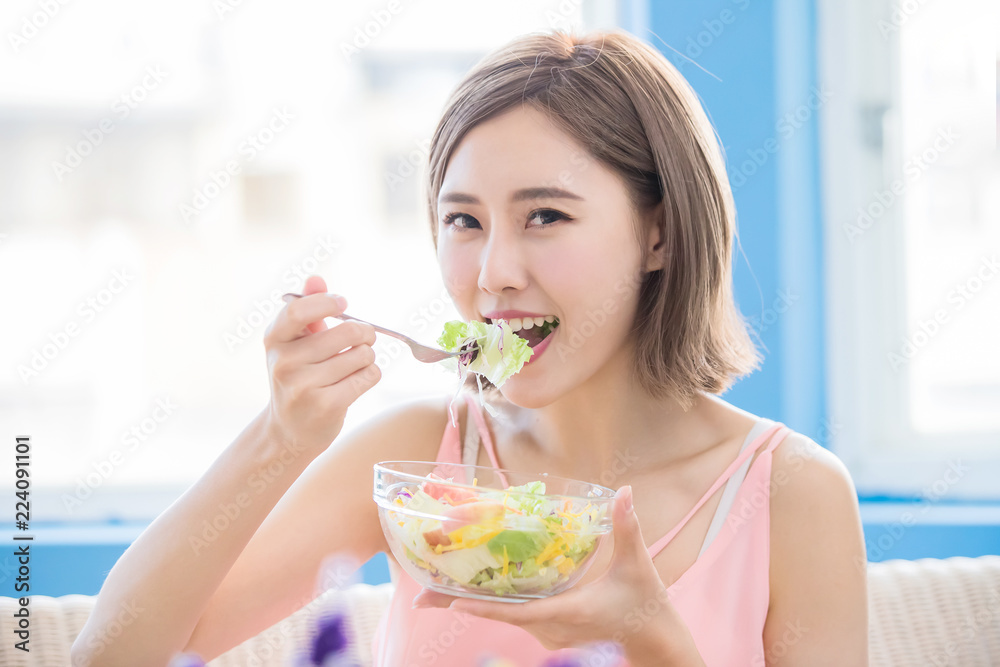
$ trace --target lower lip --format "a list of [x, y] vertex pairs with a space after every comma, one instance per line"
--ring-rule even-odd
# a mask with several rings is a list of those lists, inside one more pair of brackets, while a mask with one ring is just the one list
[[558, 330], [557, 326], [545, 339], [532, 348], [533, 353], [525, 363], [525, 366], [529, 365], [536, 361], [549, 345], [552, 339]]

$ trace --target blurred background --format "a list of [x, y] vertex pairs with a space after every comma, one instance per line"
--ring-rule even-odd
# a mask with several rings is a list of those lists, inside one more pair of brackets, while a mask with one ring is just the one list
[[[11, 0], [0, 11], [0, 372], [4, 489], [14, 490], [14, 437], [32, 437], [33, 594], [96, 593], [114, 562], [146, 525], [189, 487], [266, 403], [269, 391], [261, 337], [288, 292], [315, 273], [350, 301], [349, 312], [432, 343], [444, 321], [458, 317], [440, 279], [421, 194], [430, 137], [452, 86], [487, 52], [528, 31], [624, 28], [661, 50], [695, 87], [722, 140], [738, 210], [737, 297], [765, 351], [765, 366], [724, 395], [734, 405], [785, 423], [834, 451], [848, 465], [859, 492], [869, 560], [1000, 553], [1000, 156], [997, 149], [1000, 7], [995, 0], [705, 0], [514, 0], [501, 4], [438, 0], [292, 1], [223, 0], [153, 4], [108, 0], [74, 3]], [[347, 430], [406, 397], [454, 391], [450, 372], [415, 362], [401, 347], [380, 336], [376, 346], [384, 379], [350, 409]], [[14, 556], [0, 557], [0, 595], [13, 595]], [[365, 565], [366, 582], [389, 580], [383, 556]]]

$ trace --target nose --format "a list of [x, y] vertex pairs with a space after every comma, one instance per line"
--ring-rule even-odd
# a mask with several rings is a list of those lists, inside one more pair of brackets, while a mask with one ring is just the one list
[[527, 281], [527, 276], [524, 267], [524, 252], [515, 239], [496, 234], [496, 224], [492, 234], [483, 250], [478, 283], [479, 288], [490, 293], [499, 294], [506, 288], [525, 289]]

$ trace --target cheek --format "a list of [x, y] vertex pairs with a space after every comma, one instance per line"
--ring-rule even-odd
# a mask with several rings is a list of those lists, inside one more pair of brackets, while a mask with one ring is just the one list
[[588, 239], [563, 244], [559, 247], [548, 249], [543, 260], [537, 257], [533, 265], [538, 273], [546, 276], [545, 285], [559, 285], [560, 291], [590, 295], [589, 302], [604, 293], [613, 293], [613, 285], [634, 275], [638, 268], [638, 252], [624, 245], [619, 239], [609, 238], [600, 240]]
[[439, 245], [438, 260], [444, 285], [457, 301], [474, 293], [477, 287], [479, 271], [475, 264], [475, 258], [468, 252], [460, 252], [455, 248], [451, 248], [446, 245]]
[[638, 270], [638, 253], [620, 243], [615, 244], [610, 240], [604, 244], [591, 243], [564, 247], [562, 252], [549, 254], [549, 258], [541, 267], [539, 277], [549, 295], [563, 311], [564, 316], [576, 320], [578, 325], [587, 320], [599, 320], [603, 326], [617, 329], [630, 327], [636, 295], [624, 287], [635, 283]]

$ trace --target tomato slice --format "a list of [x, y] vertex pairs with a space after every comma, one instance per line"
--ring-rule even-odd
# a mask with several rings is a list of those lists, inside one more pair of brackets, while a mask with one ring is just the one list
[[444, 502], [448, 502], [453, 505], [459, 504], [478, 498], [478, 492], [460, 487], [455, 487], [448, 484], [441, 484], [426, 480], [423, 484], [423, 491], [435, 499]]
[[467, 525], [492, 522], [503, 518], [506, 509], [502, 503], [490, 500], [483, 500], [479, 502], [468, 503], [453, 507], [445, 512], [442, 521], [446, 526], [446, 530], [450, 532]]

